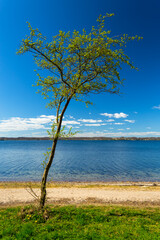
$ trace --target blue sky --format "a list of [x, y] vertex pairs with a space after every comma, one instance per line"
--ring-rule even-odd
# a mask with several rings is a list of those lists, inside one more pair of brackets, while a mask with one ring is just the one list
[[64, 124], [68, 127], [72, 126], [74, 130], [80, 131], [79, 136], [110, 136], [114, 137], [127, 136], [135, 136], [139, 137], [148, 136], [160, 136], [160, 76], [159, 72], [160, 66], [160, 30], [159, 26], [160, 20], [160, 4], [159, 0], [146, 1], [142, 0], [98, 0], [83, 0], [79, 1], [69, 0], [29, 0], [25, 1], [19, 0], [0, 0], [0, 89], [0, 136], [12, 137], [23, 136], [46, 136], [46, 130], [50, 127], [51, 119], [54, 119], [55, 111], [45, 108], [46, 102], [42, 99], [41, 95], [36, 94], [36, 88], [32, 86], [36, 80], [36, 76], [34, 70], [36, 67], [30, 54], [23, 55], [16, 55], [16, 51], [20, 44], [20, 42], [28, 32], [26, 21], [30, 22], [33, 28], [38, 28], [48, 39], [57, 34], [59, 30], [68, 31], [72, 31], [75, 29], [80, 31], [84, 28], [88, 31], [96, 24], [96, 20], [100, 14], [105, 15], [105, 13], [113, 13], [116, 15], [107, 21], [106, 28], [112, 31], [111, 35], [113, 36], [125, 33], [131, 35], [138, 35], [143, 37], [142, 41], [129, 43], [126, 49], [126, 53], [128, 54], [139, 69], [139, 71], [132, 70], [128, 67], [124, 67], [120, 74], [122, 78], [126, 79], [121, 89], [122, 94], [120, 96], [107, 94], [93, 95], [89, 95], [89, 100], [93, 101], [94, 105], [87, 108], [83, 103], [71, 102], [64, 119]]

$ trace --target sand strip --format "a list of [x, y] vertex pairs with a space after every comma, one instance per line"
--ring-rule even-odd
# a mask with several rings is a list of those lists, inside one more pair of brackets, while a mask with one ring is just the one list
[[[112, 189], [89, 188], [65, 188], [62, 187], [58, 188], [47, 188], [47, 203], [65, 203], [70, 204], [93, 203], [130, 203], [137, 203], [142, 204], [149, 203], [152, 205], [160, 205], [160, 191], [158, 190], [147, 191], [143, 190], [122, 189], [116, 189], [110, 190]], [[24, 204], [28, 203], [35, 202], [35, 198], [30, 192], [29, 194], [30, 189], [20, 188], [9, 188], [5, 189], [0, 189], [0, 206], [8, 205], [12, 205], [24, 203]], [[40, 197], [40, 189], [33, 188], [34, 192]]]

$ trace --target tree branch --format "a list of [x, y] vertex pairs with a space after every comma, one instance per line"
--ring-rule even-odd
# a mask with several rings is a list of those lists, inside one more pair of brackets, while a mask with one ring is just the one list
[[31, 46], [29, 47], [33, 49], [46, 59], [46, 60], [56, 67], [60, 73], [62, 82], [68, 86], [70, 88], [72, 87], [64, 80], [63, 76], [63, 72], [61, 68], [54, 62], [48, 57], [43, 53], [33, 46], [32, 45], [28, 45]]

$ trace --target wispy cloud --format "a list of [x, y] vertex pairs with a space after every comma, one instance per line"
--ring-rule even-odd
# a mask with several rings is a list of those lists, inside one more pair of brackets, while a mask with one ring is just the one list
[[67, 124], [72, 125], [74, 125], [79, 124], [77, 125], [81, 124], [77, 121], [73, 120], [65, 120], [61, 123], [64, 125], [69, 125]]
[[97, 124], [99, 123], [95, 124], [85, 124], [83, 125], [91, 127], [96, 126], [101, 126], [101, 124]]
[[71, 119], [75, 119], [73, 116], [69, 115], [70, 120]]
[[153, 109], [157, 109], [160, 110], [160, 105], [156, 106], [153, 106]]
[[128, 119], [124, 120], [125, 121], [131, 123], [135, 123], [135, 120], [126, 120]]
[[102, 123], [87, 123], [89, 124], [84, 124], [84, 126], [90, 126], [88, 127], [99, 126], [103, 126], [108, 124]]
[[80, 127], [78, 126], [73, 125], [75, 126], [72, 125], [66, 125], [64, 126], [68, 128], [71, 129], [69, 128], [78, 129]]
[[[62, 123], [64, 127], [64, 124], [68, 128], [72, 127], [76, 129], [80, 128], [81, 132], [79, 136], [104, 136], [108, 137], [135, 136], [139, 137], [148, 136], [160, 136], [160, 132], [156, 132], [150, 131], [150, 127], [145, 128], [147, 132], [131, 132], [130, 129], [126, 123], [135, 123], [135, 120], [126, 119], [129, 115], [122, 112], [118, 113], [112, 113], [114, 114], [106, 113], [101, 113], [100, 115], [104, 116], [109, 118], [96, 119], [92, 118], [82, 118], [76, 119], [70, 115], [66, 115]], [[42, 116], [24, 118], [18, 117], [12, 117], [8, 119], [0, 120], [0, 131], [1, 135], [5, 135], [14, 136], [25, 136], [23, 135], [30, 136], [35, 135], [36, 131], [39, 136], [45, 135], [47, 129], [50, 129], [53, 121], [55, 121], [56, 117], [55, 115], [40, 115]], [[99, 130], [100, 131], [94, 131]]]
[[160, 132], [123, 132], [125, 131], [121, 132], [109, 132], [99, 131], [97, 132], [84, 132], [76, 134], [76, 136], [83, 137], [123, 137], [121, 136], [126, 137], [153, 137], [158, 136], [156, 137], [160, 136]]
[[110, 119], [106, 120], [106, 122], [112, 122], [116, 120], [113, 119]]
[[102, 122], [102, 120], [88, 119], [78, 119], [78, 121], [86, 123], [86, 122], [89, 123], [97, 123]]
[[102, 113], [99, 115], [105, 116], [111, 118], [117, 118], [115, 119], [123, 118], [127, 118], [128, 116], [129, 115], [122, 112], [120, 113], [116, 113], [112, 114], [108, 113]]

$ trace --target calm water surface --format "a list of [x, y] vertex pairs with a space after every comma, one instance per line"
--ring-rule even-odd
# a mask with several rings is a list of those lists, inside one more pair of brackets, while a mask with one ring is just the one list
[[[68, 141], [61, 140], [58, 143], [54, 162], [50, 172], [49, 179], [56, 181], [160, 181], [160, 141], [82, 141], [80, 140]], [[0, 181], [40, 181], [43, 172], [43, 168], [41, 164], [44, 159], [44, 154], [48, 148], [51, 147], [51, 141], [42, 141], [0, 141]]]

